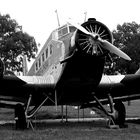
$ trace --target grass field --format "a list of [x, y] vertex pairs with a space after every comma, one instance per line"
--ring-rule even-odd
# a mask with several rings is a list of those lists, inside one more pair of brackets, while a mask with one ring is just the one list
[[67, 123], [62, 124], [62, 123], [41, 124], [37, 124], [37, 127], [35, 131], [32, 131], [31, 129], [23, 131], [20, 131], [14, 130], [14, 128], [13, 124], [7, 124], [3, 126], [0, 127], [0, 140], [51, 140], [76, 140], [88, 140], [92, 139], [92, 140], [96, 139], [111, 140], [119, 140], [117, 139], [126, 140], [138, 140], [140, 136], [140, 124], [128, 123], [129, 127], [128, 128], [120, 129], [109, 129], [105, 127], [105, 122], [103, 121], [96, 121], [98, 122], [82, 123]]
[[[51, 140], [49, 139], [58, 140], [86, 140], [95, 139], [112, 140], [116, 140], [120, 139], [125, 140], [138, 140], [140, 136], [140, 120], [127, 122], [128, 124], [128, 128], [118, 129], [110, 129], [106, 127], [106, 121], [102, 120], [98, 121], [86, 122], [63, 123], [59, 122], [55, 123], [36, 123], [34, 124], [35, 128], [35, 132], [30, 129], [22, 131], [15, 130], [15, 127], [13, 123], [7, 123], [3, 125], [0, 125], [0, 140]], [[43, 107], [39, 112], [37, 116], [36, 115], [37, 119], [45, 119], [50, 117], [55, 118], [61, 114], [60, 109], [59, 107], [57, 112], [56, 113], [55, 107], [48, 107], [50, 108]], [[139, 110], [140, 105], [140, 101], [133, 101], [132, 103], [131, 101], [131, 106], [127, 106], [127, 102], [125, 105], [127, 110], [127, 116], [130, 117], [140, 117], [140, 108]], [[14, 118], [14, 112], [13, 110], [5, 109], [0, 109], [1, 113], [0, 116], [0, 120], [13, 120]], [[68, 116], [71, 117], [77, 117], [77, 110], [76, 110], [72, 107], [68, 107]], [[90, 114], [90, 110], [86, 109], [88, 110], [84, 110], [84, 113], [85, 117], [98, 117], [98, 115], [92, 115]], [[79, 113], [80, 117], [83, 117], [83, 111], [82, 109]]]

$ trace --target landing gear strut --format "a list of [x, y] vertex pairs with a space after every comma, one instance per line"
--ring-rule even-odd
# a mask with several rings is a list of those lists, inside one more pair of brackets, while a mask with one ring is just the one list
[[94, 93], [93, 96], [95, 100], [98, 105], [98, 106], [100, 109], [101, 110], [106, 114], [109, 118], [108, 126], [111, 128], [115, 128], [120, 127], [120, 128], [127, 127], [127, 125], [125, 125], [125, 122], [126, 112], [124, 104], [120, 101], [115, 101], [117, 102], [113, 103], [113, 99], [110, 94], [108, 94], [108, 98], [110, 109], [110, 111], [109, 111], [104, 107], [100, 101], [95, 95]]
[[34, 129], [34, 128], [32, 124], [31, 120], [42, 106], [43, 106], [46, 101], [49, 100], [53, 103], [55, 104], [57, 110], [57, 95], [55, 92], [55, 98], [54, 100], [52, 99], [47, 95], [43, 94], [44, 95], [44, 99], [38, 103], [33, 106], [31, 110], [30, 108], [32, 99], [32, 95], [29, 95], [29, 97], [26, 106], [25, 104], [25, 109], [24, 106], [21, 104], [17, 104], [15, 107], [15, 117], [16, 125], [16, 129], [21, 130], [27, 129], [27, 128], [31, 127], [33, 131]]

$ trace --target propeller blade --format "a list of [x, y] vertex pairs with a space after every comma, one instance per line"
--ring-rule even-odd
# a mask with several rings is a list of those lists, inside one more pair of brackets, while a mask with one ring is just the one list
[[105, 40], [100, 41], [104, 44], [103, 45], [102, 47], [105, 49], [106, 49], [115, 54], [118, 55], [118, 56], [130, 61], [131, 59], [129, 56], [119, 49], [112, 44], [106, 40]]
[[90, 35], [92, 34], [85, 29], [85, 28], [78, 24], [73, 21], [68, 20], [70, 21], [67, 22], [72, 25], [84, 33], [88, 35]]

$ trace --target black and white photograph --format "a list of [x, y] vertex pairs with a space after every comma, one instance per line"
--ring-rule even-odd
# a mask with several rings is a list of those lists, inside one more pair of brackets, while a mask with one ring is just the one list
[[140, 6], [138, 0], [83, 0], [49, 0], [0, 0], [0, 140], [93, 140], [138, 140], [140, 136], [140, 15]]

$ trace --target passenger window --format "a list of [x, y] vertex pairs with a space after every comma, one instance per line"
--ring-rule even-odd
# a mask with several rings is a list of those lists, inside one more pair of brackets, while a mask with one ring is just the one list
[[53, 50], [53, 46], [54, 45], [50, 44], [50, 56], [52, 54]]
[[44, 62], [45, 61], [44, 52], [42, 55], [42, 62]]
[[37, 61], [35, 66], [36, 72], [38, 69], [38, 64]]
[[46, 50], [46, 60], [48, 56], [48, 47]]
[[41, 59], [39, 57], [39, 67], [41, 67]]

